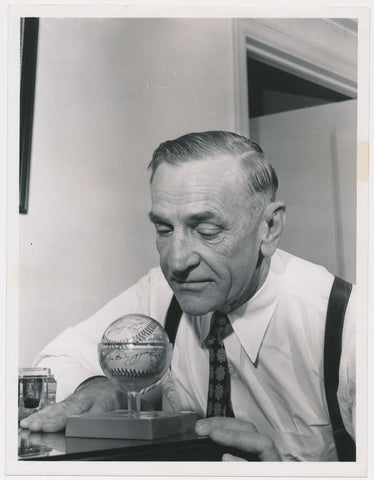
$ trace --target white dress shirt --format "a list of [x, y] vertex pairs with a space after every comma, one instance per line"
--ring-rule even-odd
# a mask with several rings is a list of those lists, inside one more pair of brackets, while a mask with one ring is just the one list
[[[228, 315], [234, 331], [224, 340], [231, 380], [231, 399], [235, 417], [254, 423], [259, 431], [272, 437], [283, 461], [333, 461], [337, 459], [324, 390], [323, 362], [324, 332], [328, 299], [334, 277], [324, 268], [301, 259], [278, 249], [271, 259], [271, 267], [265, 283], [249, 301]], [[97, 345], [105, 329], [113, 320], [127, 313], [144, 313], [164, 324], [166, 312], [171, 300], [172, 292], [159, 268], [155, 268], [130, 289], [118, 296], [92, 317], [78, 325], [67, 329], [48, 345], [37, 357], [35, 364], [51, 368], [57, 381], [57, 400], [62, 400], [88, 377], [103, 374], [98, 362]], [[211, 315], [193, 316], [183, 314], [177, 334], [170, 371], [164, 379], [164, 409], [195, 410], [201, 417], [205, 416], [208, 391], [209, 364], [208, 351], [204, 346], [204, 341], [209, 332]], [[349, 433], [355, 437], [355, 295], [354, 289], [347, 308], [344, 326], [338, 397], [344, 423]]]

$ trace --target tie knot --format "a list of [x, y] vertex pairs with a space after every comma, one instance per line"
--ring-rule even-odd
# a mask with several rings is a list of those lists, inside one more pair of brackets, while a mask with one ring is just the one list
[[212, 318], [210, 330], [209, 334], [207, 338], [207, 342], [210, 339], [215, 339], [222, 340], [226, 327], [231, 325], [227, 315], [221, 312], [218, 311], [213, 313]]

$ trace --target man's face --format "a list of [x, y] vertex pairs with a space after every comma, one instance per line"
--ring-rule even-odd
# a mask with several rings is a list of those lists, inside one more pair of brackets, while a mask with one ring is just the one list
[[151, 220], [155, 225], [157, 236], [156, 242], [162, 270], [184, 312], [194, 315], [202, 315], [211, 311], [219, 310], [229, 312], [248, 300], [256, 288], [256, 276], [255, 272], [261, 244], [260, 231], [262, 215], [254, 216], [253, 201], [250, 197], [242, 170], [237, 161], [223, 157], [222, 159], [193, 161], [176, 166], [161, 164], [156, 171], [151, 185], [152, 203]]

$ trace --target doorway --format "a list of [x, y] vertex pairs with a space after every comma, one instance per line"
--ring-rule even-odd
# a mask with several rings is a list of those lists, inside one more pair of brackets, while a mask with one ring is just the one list
[[[351, 57], [346, 61], [346, 71], [340, 69], [339, 59], [342, 42], [347, 40], [347, 35], [341, 36], [343, 26], [325, 19], [260, 19], [248, 20], [237, 27], [237, 49], [245, 47], [245, 55], [237, 55], [240, 64], [237, 83], [247, 101], [247, 121], [241, 108], [239, 122], [241, 132], [250, 136], [270, 157], [277, 171], [280, 183], [278, 197], [287, 203], [287, 223], [280, 247], [296, 255], [326, 267], [334, 274], [353, 282], [356, 278], [356, 161], [357, 145], [356, 138], [357, 104], [356, 99], [355, 42], [354, 21], [350, 25], [351, 29], [346, 50]], [[331, 45], [337, 45], [336, 58], [331, 54]], [[332, 39], [327, 47], [321, 44], [326, 41], [326, 35]]]
[[248, 99], [248, 110], [250, 118], [320, 105], [348, 100], [354, 98], [318, 84], [286, 71], [255, 59], [248, 54], [247, 59]]

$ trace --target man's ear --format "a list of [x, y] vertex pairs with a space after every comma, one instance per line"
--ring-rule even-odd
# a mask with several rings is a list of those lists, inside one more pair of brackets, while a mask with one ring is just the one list
[[263, 215], [262, 232], [261, 247], [261, 252], [264, 257], [269, 257], [273, 255], [278, 245], [285, 224], [286, 216], [286, 208], [285, 203], [281, 201], [273, 202], [266, 206]]

